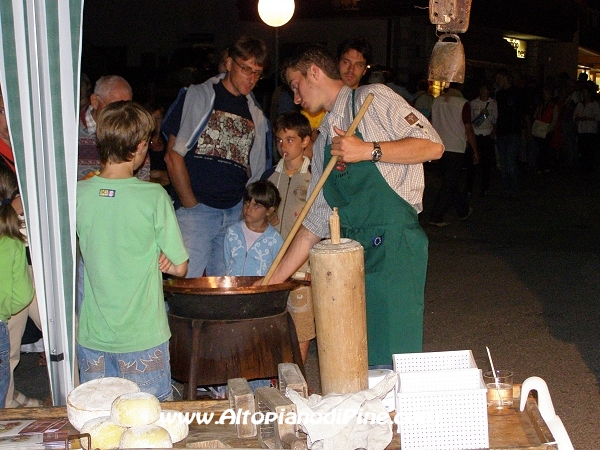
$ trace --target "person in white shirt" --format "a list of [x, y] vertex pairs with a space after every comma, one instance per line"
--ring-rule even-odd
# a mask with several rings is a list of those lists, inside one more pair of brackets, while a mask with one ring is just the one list
[[430, 214], [430, 220], [429, 224], [440, 227], [449, 225], [444, 219], [446, 211], [453, 206], [461, 220], [466, 220], [472, 212], [469, 206], [466, 195], [461, 191], [459, 183], [464, 165], [464, 161], [467, 141], [473, 149], [473, 163], [478, 164], [478, 153], [471, 121], [471, 113], [468, 101], [463, 97], [460, 89], [462, 85], [458, 83], [451, 83], [444, 93], [434, 100], [432, 108], [432, 124], [444, 143], [445, 150], [440, 161], [443, 177], [443, 181]]

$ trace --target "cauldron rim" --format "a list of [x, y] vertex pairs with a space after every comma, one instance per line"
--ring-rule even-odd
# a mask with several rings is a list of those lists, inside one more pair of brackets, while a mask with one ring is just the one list
[[221, 277], [177, 278], [163, 281], [163, 288], [165, 292], [183, 294], [226, 295], [255, 294], [285, 290], [291, 290], [305, 283], [291, 279], [283, 283], [261, 286], [253, 286], [254, 282], [262, 278], [257, 276], [225, 276]]

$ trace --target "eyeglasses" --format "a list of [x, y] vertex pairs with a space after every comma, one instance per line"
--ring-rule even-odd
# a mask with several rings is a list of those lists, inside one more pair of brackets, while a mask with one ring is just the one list
[[239, 63], [233, 58], [231, 59], [239, 66], [241, 70], [244, 75], [248, 76], [252, 75], [257, 77], [258, 81], [259, 80], [263, 78], [263, 72], [262, 70], [258, 71], [253, 70], [249, 67], [247, 66], [243, 66]]

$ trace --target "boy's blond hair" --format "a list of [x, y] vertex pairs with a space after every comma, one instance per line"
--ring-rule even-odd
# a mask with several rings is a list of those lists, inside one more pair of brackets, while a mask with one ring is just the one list
[[102, 109], [97, 122], [97, 146], [102, 164], [109, 162], [120, 163], [132, 160], [139, 144], [142, 140], [150, 141], [156, 124], [154, 118], [147, 110], [137, 103], [132, 101], [118, 101], [108, 105]]

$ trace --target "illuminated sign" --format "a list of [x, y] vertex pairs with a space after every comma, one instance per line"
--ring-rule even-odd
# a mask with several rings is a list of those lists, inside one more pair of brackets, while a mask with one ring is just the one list
[[515, 50], [518, 58], [526, 58], [527, 43], [526, 41], [518, 39], [506, 37], [503, 38], [507, 41], [508, 41]]

